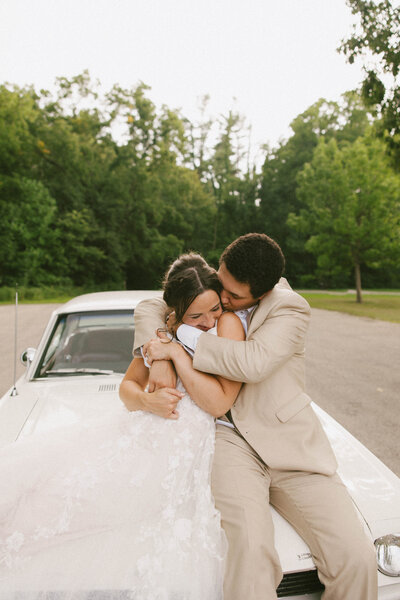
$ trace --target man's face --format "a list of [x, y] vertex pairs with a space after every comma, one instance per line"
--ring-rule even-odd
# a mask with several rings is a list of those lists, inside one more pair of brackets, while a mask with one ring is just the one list
[[254, 298], [251, 293], [249, 284], [238, 282], [231, 274], [226, 267], [225, 263], [221, 263], [218, 272], [218, 276], [224, 289], [221, 294], [221, 299], [224, 309], [232, 311], [240, 310], [248, 308], [256, 304], [260, 298]]

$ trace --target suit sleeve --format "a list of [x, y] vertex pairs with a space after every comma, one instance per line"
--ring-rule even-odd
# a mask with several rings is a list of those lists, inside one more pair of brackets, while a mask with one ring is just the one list
[[167, 307], [166, 303], [160, 298], [150, 299], [144, 300], [137, 305], [134, 312], [134, 318], [135, 332], [133, 352], [134, 356], [141, 356], [140, 349], [146, 342], [155, 337], [156, 328], [165, 326], [165, 319]]
[[305, 301], [294, 306], [286, 305], [280, 306], [273, 310], [264, 321], [249, 337], [246, 341], [237, 341], [218, 338], [205, 333], [200, 336], [196, 349], [192, 365], [198, 370], [222, 376], [228, 379], [245, 383], [257, 383], [266, 379], [295, 354], [301, 355], [304, 351], [305, 339], [310, 317], [310, 308]]

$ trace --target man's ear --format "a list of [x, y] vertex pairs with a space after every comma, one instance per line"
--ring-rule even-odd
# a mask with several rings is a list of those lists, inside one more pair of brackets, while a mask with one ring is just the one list
[[263, 294], [263, 295], [258, 298], [258, 302], [260, 301], [267, 296], [273, 291], [271, 290], [268, 291]]

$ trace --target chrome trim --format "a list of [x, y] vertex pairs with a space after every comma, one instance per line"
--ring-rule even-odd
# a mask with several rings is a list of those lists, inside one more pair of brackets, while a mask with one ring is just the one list
[[33, 361], [34, 357], [36, 353], [36, 348], [30, 347], [29, 347], [23, 351], [20, 357], [20, 362], [21, 360], [22, 365], [28, 368], [31, 364]]

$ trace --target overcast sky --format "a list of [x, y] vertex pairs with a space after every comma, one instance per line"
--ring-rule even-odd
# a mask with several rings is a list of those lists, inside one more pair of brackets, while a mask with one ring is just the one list
[[141, 81], [151, 86], [150, 97], [157, 105], [166, 104], [171, 108], [181, 108], [184, 114], [194, 120], [198, 114], [199, 98], [206, 94], [211, 96], [210, 110], [214, 116], [234, 108], [243, 114], [252, 126], [252, 141], [255, 146], [266, 143], [275, 145], [279, 139], [288, 137], [290, 121], [321, 97], [336, 101], [344, 91], [357, 87], [362, 77], [361, 66], [347, 64], [345, 57], [335, 52], [342, 38], [347, 36], [355, 19], [343, 0], [0, 0], [0, 83], [32, 84], [38, 89], [51, 87], [57, 76], [72, 77], [86, 69], [108, 89], [115, 83], [129, 88]]

